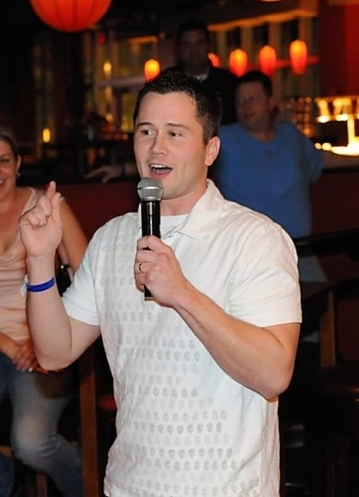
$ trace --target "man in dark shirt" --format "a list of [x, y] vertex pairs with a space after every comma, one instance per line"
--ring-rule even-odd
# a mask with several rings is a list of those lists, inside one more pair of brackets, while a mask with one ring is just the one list
[[180, 60], [179, 64], [168, 69], [170, 70], [179, 70], [199, 79], [203, 81], [205, 85], [211, 86], [218, 94], [222, 102], [223, 111], [222, 124], [228, 124], [236, 122], [235, 103], [235, 93], [238, 79], [233, 73], [226, 69], [214, 67], [208, 56], [210, 49], [210, 33], [205, 23], [196, 19], [189, 19], [181, 24], [178, 28], [176, 36]]

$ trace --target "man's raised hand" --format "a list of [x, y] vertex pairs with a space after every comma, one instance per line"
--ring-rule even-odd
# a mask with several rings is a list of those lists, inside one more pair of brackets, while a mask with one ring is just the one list
[[27, 252], [27, 257], [39, 257], [51, 254], [53, 256], [62, 238], [62, 223], [60, 213], [61, 194], [56, 191], [56, 183], [51, 181], [45, 193], [39, 199], [36, 205], [21, 216], [19, 221], [21, 240]]

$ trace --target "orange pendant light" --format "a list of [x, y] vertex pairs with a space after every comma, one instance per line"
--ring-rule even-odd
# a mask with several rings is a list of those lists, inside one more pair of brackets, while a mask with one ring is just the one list
[[218, 55], [212, 52], [210, 52], [209, 54], [208, 52], [208, 57], [211, 61], [214, 67], [220, 67], [221, 63], [220, 64], [220, 59]]
[[247, 54], [244, 50], [238, 49], [236, 49], [230, 52], [229, 61], [229, 68], [231, 72], [232, 72], [239, 77], [243, 75], [246, 72], [248, 64], [248, 58]]
[[267, 45], [262, 47], [259, 53], [259, 64], [261, 71], [270, 77], [274, 75], [276, 68], [277, 63], [277, 59], [276, 52], [274, 48]]
[[73, 32], [82, 31], [100, 20], [107, 11], [111, 3], [111, 0], [30, 0], [31, 5], [35, 12], [42, 21], [51, 27], [60, 31]]
[[307, 50], [307, 46], [305, 42], [301, 40], [296, 40], [291, 43], [289, 48], [290, 60], [293, 73], [298, 75], [302, 75], [306, 72], [308, 56]]
[[144, 72], [145, 78], [147, 81], [152, 79], [156, 77], [159, 74], [160, 70], [160, 66], [159, 62], [155, 59], [148, 59], [145, 63], [144, 68]]

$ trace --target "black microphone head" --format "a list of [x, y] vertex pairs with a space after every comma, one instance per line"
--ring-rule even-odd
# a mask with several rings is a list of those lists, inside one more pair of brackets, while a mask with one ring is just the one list
[[141, 201], [160, 201], [162, 197], [163, 191], [163, 187], [162, 182], [158, 179], [144, 177], [138, 184], [137, 191]]

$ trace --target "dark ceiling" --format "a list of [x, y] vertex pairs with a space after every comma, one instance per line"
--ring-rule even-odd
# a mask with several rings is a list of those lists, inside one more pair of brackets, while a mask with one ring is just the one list
[[235, 19], [253, 17], [294, 8], [301, 0], [194, 0], [126, 0], [113, 0], [108, 12], [104, 17], [102, 23], [108, 26], [115, 26], [124, 31], [137, 27], [144, 28], [156, 25], [159, 31], [167, 31], [176, 26], [183, 20], [189, 17], [199, 17], [209, 24], [225, 22]]
[[[123, 33], [124, 37], [133, 35], [169, 31], [183, 19], [194, 16], [199, 17], [209, 24], [224, 22], [237, 18], [253, 17], [259, 15], [286, 10], [294, 7], [299, 0], [281, 0], [275, 1], [247, 0], [112, 0], [111, 6], [99, 24], [101, 28], [117, 28]], [[48, 29], [38, 18], [31, 7], [29, 0], [1, 0], [2, 6], [2, 14], [0, 20], [0, 27], [30, 29]]]

